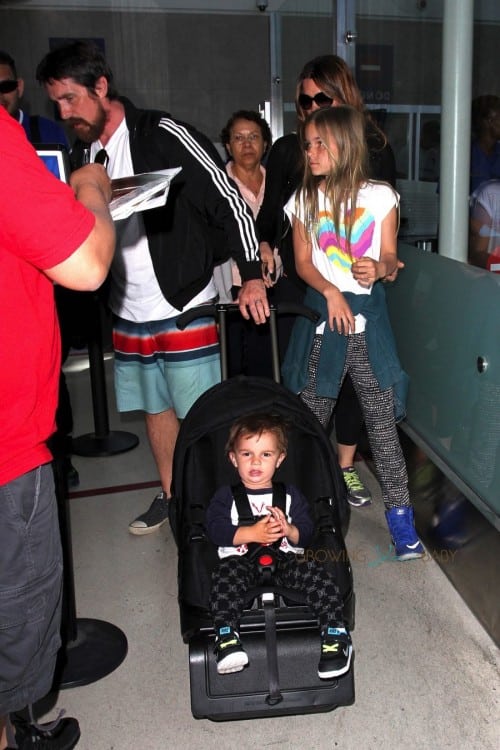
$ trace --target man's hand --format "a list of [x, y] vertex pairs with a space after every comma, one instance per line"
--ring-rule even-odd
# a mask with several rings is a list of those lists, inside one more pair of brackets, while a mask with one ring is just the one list
[[248, 321], [251, 316], [256, 324], [265, 323], [270, 314], [266, 291], [263, 280], [258, 279], [254, 279], [243, 282], [238, 297], [238, 302], [240, 311], [243, 317]]

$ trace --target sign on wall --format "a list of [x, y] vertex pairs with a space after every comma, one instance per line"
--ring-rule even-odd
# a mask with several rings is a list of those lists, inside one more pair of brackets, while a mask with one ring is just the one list
[[393, 45], [359, 44], [356, 48], [356, 79], [366, 105], [378, 105], [383, 106], [391, 103], [393, 94]]

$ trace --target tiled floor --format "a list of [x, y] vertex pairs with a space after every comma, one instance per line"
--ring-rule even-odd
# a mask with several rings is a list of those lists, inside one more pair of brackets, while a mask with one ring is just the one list
[[[78, 495], [70, 500], [77, 609], [79, 617], [103, 619], [121, 628], [128, 638], [128, 656], [114, 672], [92, 684], [62, 691], [57, 704], [79, 719], [83, 733], [78, 747], [82, 750], [164, 750], [178, 746], [218, 750], [263, 747], [354, 750], [382, 750], [400, 747], [444, 749], [492, 750], [500, 746], [499, 652], [432, 558], [401, 564], [388, 559], [389, 543], [377, 483], [363, 463], [359, 468], [378, 500], [369, 509], [353, 510], [347, 542], [353, 568], [357, 602], [354, 634], [356, 695], [355, 705], [323, 714], [219, 723], [193, 719], [190, 709], [188, 654], [179, 631], [176, 577], [176, 548], [168, 526], [149, 536], [131, 537], [126, 524], [149, 505], [156, 489], [149, 487], [92, 495], [92, 490], [157, 482], [140, 415], [119, 418], [114, 412], [111, 373], [112, 361], [106, 361], [111, 429], [132, 431], [140, 437], [140, 446], [127, 453], [101, 459], [74, 457], [81, 479]], [[93, 430], [88, 370], [67, 374], [74, 407], [76, 436]]]

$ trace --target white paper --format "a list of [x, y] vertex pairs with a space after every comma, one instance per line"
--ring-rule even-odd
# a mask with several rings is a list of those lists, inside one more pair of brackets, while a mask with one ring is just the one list
[[113, 196], [109, 206], [112, 218], [116, 221], [127, 218], [133, 213], [165, 205], [167, 198], [171, 181], [176, 174], [181, 171], [181, 167], [162, 170], [147, 173], [142, 173], [112, 180]]

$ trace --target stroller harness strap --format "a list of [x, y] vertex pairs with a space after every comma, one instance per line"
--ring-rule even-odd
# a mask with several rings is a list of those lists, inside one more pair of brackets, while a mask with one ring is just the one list
[[[263, 607], [265, 622], [266, 651], [268, 671], [268, 681], [269, 693], [266, 698], [266, 702], [271, 706], [279, 704], [283, 699], [280, 689], [277, 650], [276, 617], [274, 594], [271, 598], [263, 596]], [[231, 487], [240, 525], [254, 525], [256, 518], [252, 512], [251, 506], [244, 485], [240, 482]], [[286, 494], [285, 485], [281, 482], [272, 482], [273, 494], [272, 505], [279, 508], [286, 514]], [[269, 548], [258, 543], [252, 543], [248, 545], [250, 556], [256, 559], [260, 552], [279, 547], [280, 539]]]
[[[256, 518], [253, 514], [247, 494], [242, 482], [231, 486], [233, 498], [235, 502], [238, 513], [239, 521], [240, 525], [251, 525], [255, 523]], [[281, 482], [272, 482], [273, 498], [272, 506], [280, 508], [286, 514], [286, 496], [285, 485]]]
[[[253, 515], [249, 499], [243, 484], [240, 482], [231, 487], [231, 490], [238, 514], [239, 525], [247, 526], [255, 524], [256, 516]], [[273, 498], [272, 505], [280, 509], [286, 515], [286, 494], [285, 485], [281, 482], [272, 482]], [[257, 551], [264, 546], [257, 543], [248, 544], [249, 555], [254, 556]], [[271, 546], [278, 550], [281, 540], [279, 540]]]

